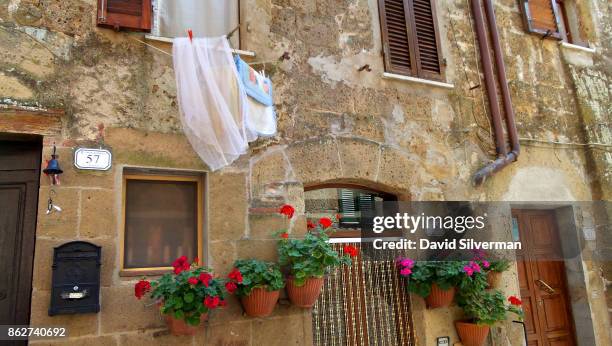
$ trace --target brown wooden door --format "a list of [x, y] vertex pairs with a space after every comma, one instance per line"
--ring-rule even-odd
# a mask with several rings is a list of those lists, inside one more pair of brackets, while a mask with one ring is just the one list
[[554, 215], [551, 211], [543, 210], [513, 210], [513, 222], [518, 226], [519, 234], [523, 249], [517, 255], [518, 272], [521, 292], [525, 314], [525, 323], [529, 346], [570, 346], [575, 344], [573, 321], [569, 307], [569, 303], [564, 264], [561, 252], [559, 237]]
[[21, 139], [4, 140], [0, 139], [0, 325], [10, 325], [17, 324], [24, 325], [29, 323], [32, 271], [40, 173], [41, 153], [42, 143], [39, 137]]

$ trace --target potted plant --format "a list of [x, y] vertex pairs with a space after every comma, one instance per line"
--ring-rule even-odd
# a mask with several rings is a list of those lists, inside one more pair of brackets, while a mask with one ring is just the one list
[[505, 320], [508, 312], [512, 312], [522, 319], [523, 313], [520, 307], [522, 303], [520, 299], [514, 296], [508, 298], [509, 305], [500, 290], [485, 290], [488, 284], [486, 274], [482, 272], [471, 272], [467, 271], [465, 276], [463, 276], [459, 284], [459, 288], [456, 299], [459, 306], [463, 309], [466, 320], [456, 321], [455, 326], [458, 334], [464, 346], [479, 346], [483, 345], [489, 332], [491, 326], [497, 322]]
[[[279, 263], [288, 269], [287, 283], [286, 288], [288, 297], [293, 304], [300, 307], [308, 308], [313, 306], [319, 296], [324, 280], [324, 276], [331, 268], [345, 264], [350, 266], [351, 262], [350, 257], [358, 256], [358, 249], [352, 246], [346, 246], [342, 255], [333, 249], [329, 241], [328, 230], [333, 223], [331, 219], [325, 217], [320, 219], [317, 225], [309, 222], [309, 230], [302, 239], [289, 238], [288, 232], [281, 232], [278, 244]], [[280, 212], [290, 218], [293, 216], [293, 207], [286, 205], [281, 208]]]
[[399, 258], [397, 263], [401, 276], [408, 278], [408, 290], [426, 299], [427, 308], [436, 308], [449, 306], [452, 302], [455, 294], [456, 287], [463, 273], [464, 261], [430, 261], [416, 262], [409, 258]]
[[226, 304], [224, 299], [223, 284], [220, 279], [213, 278], [213, 274], [210, 268], [199, 265], [196, 259], [190, 264], [186, 257], [182, 256], [173, 262], [174, 269], [172, 274], [165, 274], [157, 280], [152, 282], [142, 279], [135, 286], [135, 295], [139, 300], [149, 292], [151, 298], [157, 301], [160, 310], [170, 330], [173, 335], [193, 335], [197, 329], [208, 317], [209, 312]]
[[523, 313], [520, 307], [522, 303], [519, 298], [512, 296], [508, 298], [509, 304], [507, 304], [503, 294], [499, 290], [489, 291], [484, 290], [476, 294], [472, 294], [465, 298], [460, 305], [463, 309], [466, 320], [462, 321], [455, 321], [455, 326], [460, 339], [464, 346], [483, 346], [492, 325], [507, 318], [507, 312], [515, 313], [522, 321]]
[[479, 263], [481, 267], [485, 270], [486, 274], [487, 283], [488, 288], [499, 288], [500, 285], [502, 272], [506, 271], [510, 267], [510, 262], [505, 259], [490, 261], [486, 261], [487, 253], [483, 250], [478, 250], [473, 250], [474, 255], [473, 258], [473, 262]]
[[511, 263], [507, 260], [503, 259], [501, 260], [491, 261], [488, 268], [487, 275], [488, 288], [498, 288], [500, 287], [502, 272], [506, 271], [509, 267]]
[[235, 293], [240, 299], [243, 307], [247, 315], [254, 317], [264, 317], [271, 314], [279, 298], [280, 289], [284, 287], [284, 282], [282, 274], [277, 264], [262, 261], [254, 259], [248, 259], [244, 260], [237, 260], [234, 264], [234, 268], [228, 276], [229, 280], [226, 284], [226, 288], [229, 293]]

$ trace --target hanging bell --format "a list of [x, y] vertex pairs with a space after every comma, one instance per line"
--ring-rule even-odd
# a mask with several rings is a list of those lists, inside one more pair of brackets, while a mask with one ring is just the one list
[[48, 175], [55, 174], [62, 174], [63, 172], [60, 167], [59, 165], [59, 161], [57, 160], [56, 155], [52, 155], [52, 159], [48, 161], [47, 166], [47, 168], [43, 170], [44, 173]]
[[63, 171], [60, 167], [58, 159], [57, 161], [56, 148], [54, 144], [52, 158], [47, 163], [47, 167], [43, 170], [44, 174], [45, 174], [51, 178], [53, 186], [54, 185], [59, 185], [60, 183], [59, 179], [59, 175], [63, 173]]

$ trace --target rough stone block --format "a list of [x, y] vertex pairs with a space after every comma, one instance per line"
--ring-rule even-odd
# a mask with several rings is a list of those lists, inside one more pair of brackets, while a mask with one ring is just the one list
[[98, 336], [78, 338], [70, 338], [64, 339], [64, 338], [49, 340], [32, 341], [29, 343], [39, 346], [80, 346], [84, 345], [93, 346], [111, 346], [118, 345], [118, 341], [116, 336], [110, 335], [108, 336]]
[[223, 274], [228, 273], [232, 268], [234, 262], [236, 258], [236, 251], [234, 242], [228, 241], [214, 241], [209, 243], [210, 258], [211, 264], [214, 268], [217, 273]]
[[93, 190], [81, 190], [81, 204], [80, 227], [79, 233], [81, 237], [115, 237], [117, 233], [116, 231], [117, 223], [115, 208], [115, 190], [97, 189]]
[[305, 319], [303, 315], [293, 315], [275, 319], [259, 319], [253, 321], [253, 329], [257, 332], [253, 334], [253, 345], [281, 346], [294, 345], [309, 345], [307, 340], [311, 338], [312, 328], [305, 328]]
[[276, 261], [278, 256], [277, 253], [277, 240], [242, 240], [237, 242], [237, 257], [243, 259], [253, 258], [268, 261]]
[[345, 178], [363, 179], [373, 181], [376, 177], [380, 156], [380, 146], [376, 143], [371, 141], [360, 139], [339, 139], [338, 144], [343, 174]]
[[250, 234], [250, 239], [276, 239], [274, 233], [280, 230], [288, 229], [289, 225], [289, 221], [285, 216], [277, 214], [249, 214]]
[[120, 334], [119, 339], [121, 345], [147, 345], [151, 346], [156, 345], [164, 346], [181, 345], [191, 345], [194, 337], [192, 336], [175, 336], [169, 333], [166, 329], [155, 331], [150, 330], [146, 331], [139, 331], [135, 333]]
[[41, 187], [39, 192], [37, 236], [45, 236], [60, 239], [68, 239], [73, 240], [77, 234], [78, 208], [79, 208], [80, 190], [71, 188], [64, 188], [60, 185], [53, 188], [55, 192], [53, 199], [54, 204], [62, 208], [62, 212], [56, 212], [46, 215], [47, 206], [50, 188], [48, 187]]
[[111, 128], [106, 131], [105, 141], [113, 150], [115, 164], [125, 163], [124, 164], [174, 168], [193, 169], [202, 169], [206, 167], [197, 155], [185, 137], [181, 135], [139, 131], [137, 130], [122, 128]]
[[42, 290], [51, 290], [52, 265], [53, 261], [53, 248], [62, 244], [65, 241], [44, 239], [38, 238], [35, 245], [34, 265], [33, 272], [33, 280], [32, 284], [35, 289]]
[[393, 148], [383, 146], [378, 178], [377, 181], [392, 188], [396, 188], [408, 191], [414, 186], [420, 186], [421, 182], [417, 169], [419, 166], [419, 161], [417, 157], [412, 157]]
[[209, 213], [210, 217], [209, 228], [209, 236], [211, 241], [222, 240], [236, 240], [241, 239], [244, 235], [246, 226], [247, 204], [247, 182], [244, 174], [225, 173], [227, 174], [211, 174], [209, 182], [210, 189], [209, 194]]
[[251, 321], [232, 321], [234, 322], [212, 325], [207, 326], [204, 333], [198, 333], [195, 337], [195, 344], [200, 345], [236, 346], [244, 346], [251, 345], [251, 338], [252, 332]]
[[251, 173], [251, 187], [253, 196], [265, 195], [267, 185], [273, 183], [281, 183], [285, 181], [287, 176], [288, 164], [282, 151], [277, 151], [271, 154], [266, 155], [254, 163], [252, 164]]
[[99, 314], [93, 313], [64, 315], [48, 316], [48, 310], [50, 302], [50, 291], [46, 291], [34, 290], [32, 294], [31, 309], [31, 317], [30, 324], [33, 326], [57, 326], [66, 327], [70, 337], [98, 334], [98, 320]]
[[124, 285], [126, 286], [101, 287], [101, 310], [100, 314], [101, 324], [101, 333], [109, 333], [147, 329], [160, 328], [165, 326], [158, 309], [154, 306], [145, 306], [146, 301], [142, 300], [137, 300], [134, 296], [134, 290], [132, 285]]
[[338, 150], [335, 140], [327, 138], [295, 143], [288, 148], [288, 155], [293, 169], [297, 179], [302, 182], [307, 183], [315, 183], [338, 178], [342, 176]]

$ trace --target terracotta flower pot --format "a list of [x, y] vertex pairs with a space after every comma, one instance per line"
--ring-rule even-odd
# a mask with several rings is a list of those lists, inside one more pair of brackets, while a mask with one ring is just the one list
[[432, 309], [434, 308], [445, 307], [449, 306], [452, 302], [454, 298], [455, 292], [455, 288], [453, 287], [447, 290], [444, 290], [438, 287], [434, 282], [431, 287], [431, 291], [429, 295], [425, 298], [427, 305], [427, 307]]
[[278, 300], [280, 291], [279, 290], [273, 291], [268, 291], [264, 288], [254, 288], [248, 296], [244, 296], [240, 298], [243, 307], [247, 315], [254, 317], [264, 317], [270, 315], [273, 311]]
[[178, 336], [185, 335], [194, 335], [197, 331], [197, 330], [203, 326], [203, 322], [207, 320], [208, 315], [206, 314], [201, 315], [200, 320], [200, 325], [196, 326], [189, 325], [185, 320], [181, 319], [177, 319], [172, 316], [172, 314], [163, 314], [166, 323], [172, 335]]
[[485, 343], [490, 327], [486, 325], [477, 325], [477, 324], [459, 321], [455, 321], [455, 326], [458, 334], [461, 341], [464, 346], [481, 346]]
[[500, 287], [502, 274], [501, 272], [489, 271], [487, 274], [487, 279], [488, 287], [491, 288], [498, 288]]
[[308, 278], [304, 285], [298, 287], [294, 285], [293, 278], [288, 278], [286, 288], [288, 296], [292, 304], [299, 307], [308, 308], [312, 307], [316, 302], [321, 291], [324, 282], [324, 278], [322, 277], [320, 278]]

